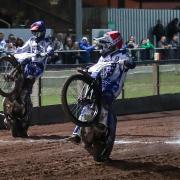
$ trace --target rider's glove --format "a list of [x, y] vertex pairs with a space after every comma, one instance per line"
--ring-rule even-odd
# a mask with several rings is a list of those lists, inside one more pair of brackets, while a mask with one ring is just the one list
[[47, 55], [47, 53], [37, 53], [36, 56], [37, 58], [42, 57], [48, 56]]
[[43, 57], [47, 56], [48, 55], [45, 51], [45, 53], [40, 53], [40, 56]]
[[118, 64], [123, 65], [124, 65], [125, 59], [121, 59], [117, 61]]
[[118, 61], [118, 64], [123, 65], [126, 71], [127, 70], [132, 68], [129, 66], [131, 66], [128, 59], [123, 59], [122, 61], [122, 59]]

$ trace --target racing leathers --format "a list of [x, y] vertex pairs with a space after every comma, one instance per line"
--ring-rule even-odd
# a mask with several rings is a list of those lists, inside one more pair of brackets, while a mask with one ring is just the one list
[[[91, 76], [95, 78], [99, 72], [96, 72], [95, 67], [98, 66], [98, 63], [104, 62], [114, 62], [109, 66], [105, 67], [105, 69], [101, 72], [102, 84], [102, 100], [101, 113], [99, 119], [99, 123], [105, 126], [106, 127], [110, 124], [112, 125], [110, 125], [113, 129], [113, 131], [115, 131], [116, 123], [113, 119], [112, 106], [112, 104], [114, 101], [119, 95], [120, 94], [123, 87], [126, 76], [128, 69], [132, 69], [135, 68], [135, 64], [132, 59], [128, 54], [126, 49], [120, 49], [113, 52], [105, 53], [101, 56], [97, 64], [96, 64], [87, 71], [91, 72]], [[79, 137], [81, 134], [81, 128], [77, 126], [76, 126], [73, 133], [74, 136], [78, 135]]]
[[[40, 77], [43, 73], [45, 69], [46, 63], [48, 56], [52, 55], [53, 53], [53, 49], [51, 45], [51, 41], [47, 38], [42, 38], [42, 39], [37, 41], [37, 38], [33, 37], [32, 36], [24, 45], [24, 46], [18, 49], [17, 50], [15, 56], [19, 63], [23, 66], [24, 80], [23, 90], [21, 93], [21, 103], [25, 103], [24, 101], [25, 97], [28, 93], [29, 96], [32, 92], [32, 88], [35, 81], [37, 77]], [[28, 54], [32, 54], [35, 56], [29, 57], [28, 57]]]
[[[53, 54], [53, 49], [51, 45], [51, 41], [47, 38], [45, 38], [39, 41], [36, 40], [36, 38], [32, 37], [25, 43], [25, 45], [17, 50], [17, 54], [19, 54], [18, 58], [18, 62], [20, 62], [24, 67], [24, 74], [27, 79], [29, 75], [35, 78], [42, 75], [44, 71], [46, 63], [47, 56]], [[25, 58], [27, 57], [23, 56], [23, 53], [35, 53], [33, 54], [37, 55], [31, 58]], [[21, 56], [22, 53], [22, 58]]]

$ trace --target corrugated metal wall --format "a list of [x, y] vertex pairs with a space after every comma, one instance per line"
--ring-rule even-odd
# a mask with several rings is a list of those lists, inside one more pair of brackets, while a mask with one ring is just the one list
[[180, 10], [168, 10], [140, 9], [108, 9], [108, 22], [114, 22], [115, 24], [116, 29], [122, 32], [125, 41], [127, 40], [130, 35], [134, 35], [136, 37], [136, 41], [139, 43], [140, 42], [142, 38], [146, 38], [147, 36], [151, 35], [152, 29], [155, 25], [158, 19], [160, 19], [161, 20], [163, 25], [166, 26], [172, 19], [176, 18], [180, 18]]

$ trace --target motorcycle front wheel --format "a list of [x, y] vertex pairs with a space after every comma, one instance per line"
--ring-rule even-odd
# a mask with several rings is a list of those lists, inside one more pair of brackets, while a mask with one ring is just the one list
[[101, 98], [100, 91], [95, 83], [93, 83], [93, 79], [91, 77], [87, 77], [82, 74], [76, 74], [71, 76], [70, 76], [65, 83], [63, 87], [62, 92], [61, 99], [64, 111], [69, 116], [71, 121], [75, 123], [77, 125], [83, 127], [91, 126], [91, 125], [96, 123], [100, 114], [101, 104]]

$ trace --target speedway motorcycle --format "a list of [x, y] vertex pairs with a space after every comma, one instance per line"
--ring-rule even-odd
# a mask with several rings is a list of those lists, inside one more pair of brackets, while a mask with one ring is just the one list
[[[101, 162], [106, 161], [109, 157], [111, 153], [114, 144], [116, 131], [116, 127], [112, 126], [112, 122], [108, 122], [107, 127], [107, 132], [102, 131], [99, 127], [99, 122], [101, 111], [101, 98], [102, 92], [101, 83], [105, 72], [105, 68], [119, 63], [121, 67], [121, 70], [125, 72], [125, 68], [121, 60], [115, 63], [113, 62], [99, 62], [93, 66], [89, 68], [81, 69], [78, 70], [78, 73], [71, 76], [67, 79], [63, 87], [62, 92], [62, 99], [61, 99], [64, 111], [69, 117], [72, 122], [81, 127], [81, 138], [86, 148], [94, 158], [96, 162], [97, 161]], [[114, 112], [108, 114], [111, 115], [115, 125], [117, 124], [117, 120]], [[91, 77], [92, 72], [97, 74], [95, 78]]]
[[[5, 116], [4, 122], [7, 128], [11, 130], [11, 133], [13, 137], [28, 137], [27, 132], [31, 122], [32, 103], [31, 100], [30, 93], [28, 93], [27, 87], [29, 83], [29, 82], [26, 81], [31, 81], [32, 86], [35, 80], [36, 79], [25, 79], [23, 71], [23, 64], [18, 62], [17, 59], [21, 58], [22, 59], [32, 59], [30, 58], [37, 56], [33, 53], [23, 53], [19, 54], [13, 54], [15, 55], [10, 54], [6, 56], [4, 56], [0, 58], [0, 93], [4, 98], [3, 102], [3, 106], [4, 118]], [[25, 98], [24, 102], [26, 103], [22, 103], [21, 100], [22, 94]]]

